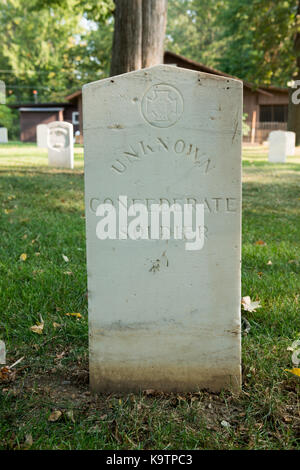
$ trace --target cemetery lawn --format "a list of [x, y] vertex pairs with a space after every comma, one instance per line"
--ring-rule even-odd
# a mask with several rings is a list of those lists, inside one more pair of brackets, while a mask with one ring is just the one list
[[[286, 350], [300, 335], [300, 157], [290, 157], [287, 164], [268, 164], [265, 149], [248, 148], [244, 150], [243, 173], [243, 222], [242, 295], [261, 302], [261, 307], [254, 312], [243, 312], [251, 327], [250, 332], [243, 336], [243, 390], [239, 396], [226, 392], [215, 394], [204, 392], [189, 394], [165, 394], [149, 390], [137, 395], [91, 396], [88, 386], [88, 338], [83, 185], [83, 152], [81, 147], [75, 148], [75, 170], [48, 169], [46, 151], [29, 144], [17, 145], [11, 143], [0, 147], [0, 215], [1, 233], [0, 256], [0, 338], [6, 342], [8, 365], [24, 357], [6, 376], [3, 368], [0, 377], [0, 449], [296, 449], [300, 449], [300, 378], [284, 370], [292, 368], [291, 351]], [[35, 324], [40, 334], [30, 329]]]

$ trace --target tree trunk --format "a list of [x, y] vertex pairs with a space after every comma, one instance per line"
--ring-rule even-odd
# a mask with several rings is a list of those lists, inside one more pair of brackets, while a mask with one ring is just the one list
[[115, 0], [115, 22], [111, 69], [111, 76], [120, 74], [154, 65], [163, 63], [164, 46], [167, 12], [167, 0]]
[[138, 69], [140, 69], [142, 64], [141, 56], [142, 34], [142, 0], [115, 0], [115, 20], [111, 67], [111, 76], [116, 75]]
[[[288, 130], [296, 133], [296, 145], [300, 145], [300, 104], [293, 104], [291, 97], [295, 90], [291, 88], [290, 90], [289, 97], [288, 120]], [[294, 43], [294, 49], [296, 57], [297, 65], [297, 74], [294, 80], [300, 80], [300, 35], [299, 31], [300, 9], [300, 0], [298, 3], [298, 9], [297, 13], [296, 22], [297, 30]]]
[[143, 0], [142, 11], [142, 24], [143, 28], [142, 33], [142, 68], [144, 68], [163, 63], [164, 49], [164, 43], [167, 15], [167, 0]]

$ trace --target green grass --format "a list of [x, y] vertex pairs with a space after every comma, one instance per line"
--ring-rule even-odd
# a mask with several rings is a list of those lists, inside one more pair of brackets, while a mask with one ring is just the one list
[[[10, 381], [0, 381], [0, 449], [32, 448], [37, 449], [300, 449], [300, 428], [299, 379], [284, 370], [291, 367], [291, 352], [286, 349], [300, 334], [300, 281], [300, 157], [291, 157], [285, 165], [268, 164], [265, 149], [248, 148], [244, 150], [242, 295], [261, 300], [262, 308], [252, 313], [244, 313], [251, 326], [250, 334], [243, 336], [243, 391], [238, 397], [228, 392], [219, 394], [199, 393], [178, 395], [155, 392], [124, 396], [92, 396], [88, 390], [88, 344], [83, 186], [83, 151], [78, 147], [75, 151], [75, 171], [47, 168], [47, 152], [30, 145], [9, 145], [0, 147], [0, 210], [1, 238], [0, 265], [0, 337], [6, 342], [9, 364], [24, 356]], [[29, 329], [42, 318], [45, 326], [42, 336], [34, 333]], [[48, 417], [53, 410], [60, 410], [63, 414], [57, 422], [49, 422]], [[80, 312], [83, 318], [65, 316], [68, 312]], [[230, 422], [230, 428], [223, 428], [221, 420]], [[26, 261], [19, 260], [22, 253], [28, 254]], [[256, 245], [257, 240], [263, 240], [266, 245]], [[60, 324], [59, 329], [53, 326], [54, 322]], [[62, 255], [70, 258], [67, 263]]]

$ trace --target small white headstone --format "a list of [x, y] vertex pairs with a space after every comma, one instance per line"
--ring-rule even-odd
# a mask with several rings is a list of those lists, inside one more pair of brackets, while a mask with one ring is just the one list
[[41, 124], [36, 127], [37, 146], [38, 147], [43, 148], [47, 148], [48, 144], [48, 125], [46, 124]]
[[3, 127], [0, 127], [0, 143], [7, 143], [8, 141], [8, 135], [7, 128]]
[[285, 163], [288, 155], [295, 155], [295, 132], [290, 132], [282, 131], [272, 131], [269, 135], [269, 162], [276, 163]]
[[[90, 339], [90, 380], [92, 389], [99, 391], [134, 391], [152, 388], [168, 391], [192, 391], [204, 388], [219, 390], [225, 387], [239, 389], [241, 380], [240, 301], [241, 193], [241, 157], [242, 85], [240, 81], [165, 65], [160, 65], [91, 83], [83, 87], [86, 215], [87, 219], [87, 257]], [[185, 204], [195, 214], [198, 204], [205, 209], [204, 222], [199, 225], [204, 246], [192, 252], [186, 248], [186, 239], [177, 239], [172, 231], [165, 236], [163, 217], [174, 203], [180, 216]], [[126, 195], [130, 217], [133, 204], [139, 204], [143, 213], [154, 205], [163, 210], [157, 238], [152, 237], [152, 212], [143, 219], [145, 230], [139, 240], [130, 239], [131, 227], [126, 228], [126, 204]], [[114, 208], [120, 218], [115, 240], [113, 231], [108, 239], [99, 240], [103, 202]]]
[[4, 341], [0, 340], [0, 364], [6, 364], [6, 350]]
[[73, 143], [73, 125], [67, 122], [61, 121], [56, 121], [48, 124], [48, 162], [49, 166], [61, 167], [68, 168], [74, 168]]

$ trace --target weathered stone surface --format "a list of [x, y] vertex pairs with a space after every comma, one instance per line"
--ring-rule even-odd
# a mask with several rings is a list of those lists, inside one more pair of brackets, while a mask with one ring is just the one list
[[6, 364], [6, 350], [4, 341], [0, 340], [0, 364]]
[[61, 167], [68, 168], [74, 168], [73, 143], [73, 125], [67, 122], [61, 121], [56, 121], [48, 124], [48, 162], [49, 166]]
[[36, 127], [37, 145], [37, 147], [42, 148], [47, 148], [48, 146], [48, 125], [46, 124], [41, 124]]
[[[241, 165], [242, 82], [235, 80], [170, 66], [161, 65], [92, 83], [83, 88], [88, 289], [89, 293], [90, 375], [91, 388], [98, 391], [133, 391], [151, 388], [169, 391], [188, 391], [206, 388], [213, 390], [231, 387], [238, 390], [241, 382], [240, 315]], [[205, 241], [203, 249], [196, 251], [187, 251], [183, 240], [133, 240], [129, 239], [99, 240], [95, 234], [99, 218], [95, 213], [100, 203], [112, 201], [116, 207], [119, 195], [126, 195], [130, 204], [134, 201], [150, 205], [154, 203], [203, 203], [205, 208]]]

